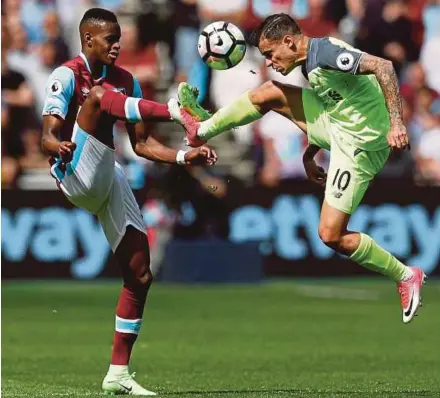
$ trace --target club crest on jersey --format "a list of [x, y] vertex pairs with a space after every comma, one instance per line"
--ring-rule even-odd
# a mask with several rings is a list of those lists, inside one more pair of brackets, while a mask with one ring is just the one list
[[126, 95], [126, 91], [125, 88], [113, 88], [112, 91], [120, 92], [121, 93], [125, 95]]
[[87, 97], [89, 95], [90, 91], [91, 90], [86, 87], [83, 87], [82, 86], [81, 91], [84, 97]]
[[341, 70], [345, 71], [349, 70], [353, 67], [354, 63], [354, 59], [353, 55], [347, 52], [343, 52], [338, 56], [336, 61], [337, 65]]
[[56, 80], [51, 81], [49, 88], [52, 95], [58, 95], [62, 92], [63, 88], [62, 84], [60, 80], [54, 79]]

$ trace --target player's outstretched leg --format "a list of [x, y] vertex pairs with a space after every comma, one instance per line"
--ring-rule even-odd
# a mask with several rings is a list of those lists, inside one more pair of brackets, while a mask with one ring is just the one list
[[114, 395], [124, 394], [129, 395], [152, 396], [157, 395], [153, 392], [145, 389], [134, 380], [134, 374], [130, 374], [128, 367], [133, 346], [136, 340], [142, 324], [143, 311], [148, 291], [153, 279], [149, 264], [149, 249], [146, 235], [129, 225], [125, 234], [114, 254], [122, 268], [124, 283], [118, 302], [116, 310], [115, 329], [112, 353], [111, 364], [102, 384], [102, 388], [105, 393]]
[[322, 209], [319, 232], [322, 241], [328, 246], [340, 253], [349, 256], [350, 259], [368, 269], [385, 275], [397, 283], [400, 296], [403, 318], [403, 323], [409, 323], [417, 313], [422, 301], [421, 292], [424, 281], [426, 277], [424, 273], [420, 268], [414, 267], [408, 267], [402, 263], [390, 253], [381, 247], [369, 236], [365, 234], [347, 230], [349, 215], [331, 206], [325, 200]]
[[210, 118], [205, 120], [206, 116], [200, 109], [204, 109], [197, 104], [197, 98], [192, 87], [185, 83], [180, 84], [178, 90], [179, 101], [183, 111], [176, 116], [171, 112], [173, 118], [183, 125], [186, 131], [187, 144], [195, 147], [200, 146], [210, 139], [233, 128], [245, 125], [260, 119], [263, 115], [271, 110], [277, 112], [295, 122], [301, 129], [306, 130], [306, 124], [302, 101], [302, 88], [271, 81], [268, 81], [259, 87], [244, 93], [230, 104], [220, 109]]
[[251, 101], [249, 95], [248, 91], [235, 100], [229, 105], [216, 112], [211, 118], [207, 119], [201, 111], [193, 88], [186, 83], [180, 83], [178, 90], [178, 97], [182, 110], [181, 114], [177, 114], [186, 133], [186, 142], [188, 146], [197, 147], [203, 145], [210, 139], [235, 127], [245, 125], [261, 118], [263, 115]]
[[[120, 120], [133, 123], [137, 123], [143, 121], [173, 121], [170, 111], [170, 105], [127, 96], [119, 92], [104, 89], [100, 86], [94, 86], [91, 90], [84, 105], [95, 107], [96, 112], [104, 112]], [[90, 111], [86, 112], [82, 111], [78, 116], [78, 122], [81, 127], [82, 120], [88, 118]], [[177, 107], [177, 100], [176, 103], [170, 103]]]

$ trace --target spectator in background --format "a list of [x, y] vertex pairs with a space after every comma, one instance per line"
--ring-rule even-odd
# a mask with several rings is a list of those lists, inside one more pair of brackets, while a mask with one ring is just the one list
[[300, 26], [304, 33], [310, 36], [315, 37], [331, 35], [335, 35], [336, 27], [336, 23], [328, 18], [328, 13], [324, 12], [328, 0], [250, 0], [254, 15], [262, 20], [271, 14], [280, 13], [286, 13], [297, 19]]
[[[6, 153], [5, 154], [2, 148], [1, 171], [1, 185], [2, 189], [8, 189], [15, 188], [17, 184], [17, 179], [20, 171], [18, 161]], [[2, 108], [2, 122], [4, 113]]]
[[155, 42], [151, 42], [147, 45], [143, 46], [139, 39], [139, 29], [135, 22], [131, 19], [127, 20], [121, 19], [121, 29], [122, 33], [121, 48], [117, 63], [121, 67], [132, 73], [138, 80], [141, 86], [144, 99], [155, 100], [155, 83], [159, 77]]
[[247, 5], [247, 0], [223, 0], [220, 2], [214, 2], [211, 0], [197, 0], [199, 18], [204, 25], [214, 21], [228, 21], [240, 27], [246, 17]]
[[47, 175], [48, 159], [41, 151], [41, 131], [36, 129], [28, 128], [24, 133], [22, 138], [24, 153], [19, 159], [19, 164], [22, 170], [39, 169], [44, 169], [44, 174]]
[[46, 42], [51, 42], [55, 46], [56, 50], [56, 55], [55, 64], [59, 65], [67, 61], [70, 57], [69, 50], [63, 38], [62, 32], [58, 15], [55, 11], [51, 11], [46, 14], [43, 22], [43, 26], [45, 35]]
[[424, 33], [425, 35], [422, 19], [423, 11], [426, 5], [430, 0], [407, 0], [407, 15], [412, 24], [413, 28], [412, 38], [417, 47], [420, 49], [421, 45], [423, 41]]
[[290, 14], [293, 18], [298, 19], [303, 19], [309, 16], [309, 0], [250, 0], [251, 8], [254, 15], [262, 21], [268, 16], [272, 14], [279, 13], [283, 13]]
[[38, 58], [32, 68], [27, 68], [25, 74], [25, 75], [28, 80], [34, 94], [35, 102], [35, 111], [41, 121], [41, 110], [43, 109], [45, 94], [45, 90], [48, 79], [54, 68], [59, 65], [57, 62], [58, 55], [57, 54], [57, 48], [56, 44], [50, 41], [42, 43]]
[[421, 62], [426, 74], [427, 85], [438, 93], [440, 93], [440, 0], [432, 0], [425, 8], [423, 14], [423, 18], [425, 30], [425, 37], [421, 55]]
[[197, 0], [177, 0], [175, 3], [175, 8], [173, 21], [176, 28], [175, 39], [175, 56], [176, 72], [175, 81], [178, 83], [183, 81], [187, 81], [193, 67], [198, 60], [199, 56], [197, 49], [198, 38], [200, 31], [200, 22], [197, 13]]
[[405, 72], [404, 78], [400, 88], [402, 96], [413, 106], [417, 93], [421, 88], [425, 86], [425, 74], [421, 64], [416, 62], [409, 65]]
[[5, 0], [1, 2], [2, 12], [2, 24], [20, 24], [21, 18], [20, 12], [21, 4], [21, 0]]
[[[95, 5], [93, 6], [97, 7], [107, 9], [114, 12], [117, 12], [118, 10], [124, 2], [124, 1], [125, 0], [93, 0], [95, 1]], [[133, 0], [128, 0], [129, 1], [133, 3]]]
[[424, 183], [438, 185], [440, 185], [440, 114], [426, 114], [425, 130], [422, 134], [419, 143], [416, 154], [416, 158], [417, 170], [419, 174], [419, 179]]
[[19, 71], [25, 75], [31, 64], [34, 65], [39, 61], [36, 55], [32, 53], [26, 32], [20, 21], [12, 20], [8, 20], [7, 25], [9, 34], [11, 38], [11, 44], [8, 51], [7, 57], [7, 61], [11, 69]]
[[2, 188], [10, 188], [14, 187], [20, 170], [18, 161], [17, 159], [24, 153], [22, 138], [24, 132], [29, 124], [30, 108], [33, 100], [31, 91], [22, 74], [9, 68], [6, 58], [11, 44], [11, 39], [8, 30], [3, 23], [1, 29], [1, 127], [2, 131], [1, 140], [1, 151], [2, 155], [1, 160], [1, 174]]
[[22, 134], [31, 122], [31, 107], [33, 104], [33, 97], [32, 92], [23, 74], [9, 67], [7, 60], [6, 60], [10, 46], [12, 42], [7, 28], [2, 23], [2, 32], [1, 44], [2, 48], [1, 57], [1, 85], [2, 107], [2, 153], [10, 155], [15, 158], [19, 157], [23, 152], [22, 139], [21, 141]]
[[22, 0], [21, 3], [21, 13], [20, 11], [21, 21], [26, 31], [29, 43], [34, 44], [42, 44], [46, 39], [43, 27], [44, 20], [48, 12], [53, 11], [55, 4], [55, 0]]
[[45, 89], [48, 77], [54, 68], [59, 65], [61, 56], [58, 52], [57, 42], [47, 41], [42, 43], [39, 47], [39, 51], [35, 53], [32, 52], [28, 42], [26, 33], [22, 25], [18, 23], [10, 23], [8, 25], [11, 38], [11, 45], [7, 57], [7, 61], [11, 68], [19, 72], [24, 75], [32, 91], [34, 99], [34, 111], [41, 121], [41, 110], [43, 106]]
[[122, 36], [120, 53], [118, 59], [118, 65], [135, 75], [141, 86], [142, 92], [145, 99], [155, 100], [155, 83], [159, 77], [158, 68], [158, 63], [156, 51], [156, 42], [150, 42], [147, 46], [143, 46], [139, 39], [139, 29], [135, 22], [131, 19], [121, 23]]
[[297, 20], [304, 34], [313, 37], [334, 36], [338, 36], [337, 27], [336, 22], [330, 19], [328, 13], [326, 13], [325, 4], [326, 6], [326, 0], [309, 0], [309, 10], [308, 15], [304, 18]]
[[[77, 33], [78, 25], [75, 25], [77, 11], [80, 6], [81, 0], [55, 0], [55, 10], [58, 16], [59, 20], [59, 25], [62, 26], [62, 33], [66, 42], [68, 46], [69, 50], [74, 50], [69, 46], [68, 40], [74, 36], [77, 38]], [[76, 54], [76, 52], [71, 52], [71, 54]]]
[[9, 115], [9, 108], [3, 100], [3, 96], [2, 94], [1, 109], [1, 127], [2, 131], [1, 144], [1, 183], [2, 189], [6, 189], [14, 187], [16, 184], [16, 180], [19, 173], [19, 166], [17, 160], [12, 157], [8, 152], [6, 147], [6, 143], [5, 132], [10, 126]]
[[425, 7], [423, 8], [422, 15], [424, 30], [424, 38], [426, 42], [432, 38], [440, 36], [440, 0], [425, 0], [420, 2], [425, 3]]
[[356, 42], [356, 46], [369, 53], [392, 61], [397, 72], [399, 73], [403, 65], [408, 61], [413, 61], [417, 59], [418, 55], [418, 50], [412, 39], [412, 24], [407, 15], [407, 8], [404, 0], [392, 0], [384, 1], [368, 0], [366, 6], [364, 16], [361, 22], [361, 28], [359, 31]]
[[438, 96], [435, 91], [425, 86], [417, 91], [414, 102], [414, 112], [411, 120], [409, 124], [410, 131], [412, 135], [413, 142], [417, 147], [422, 136], [425, 131], [431, 129], [433, 120], [432, 117], [432, 108]]
[[352, 45], [355, 43], [355, 39], [359, 31], [360, 25], [365, 13], [365, 4], [364, 0], [346, 0], [344, 5], [338, 0], [329, 0], [326, 8], [332, 19], [338, 22], [339, 32], [341, 39]]

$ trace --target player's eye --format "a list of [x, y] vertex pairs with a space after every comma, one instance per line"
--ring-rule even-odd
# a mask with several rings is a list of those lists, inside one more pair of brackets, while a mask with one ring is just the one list
[[110, 37], [106, 37], [107, 42], [110, 43], [114, 43], [119, 41], [119, 37], [117, 36], [108, 36]]

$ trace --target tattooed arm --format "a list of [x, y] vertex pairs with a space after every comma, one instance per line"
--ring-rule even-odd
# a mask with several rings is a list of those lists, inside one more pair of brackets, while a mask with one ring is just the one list
[[390, 145], [392, 149], [404, 149], [409, 145], [408, 136], [403, 121], [403, 113], [402, 98], [400, 94], [398, 79], [391, 61], [364, 53], [360, 60], [359, 66], [357, 72], [359, 74], [374, 74], [380, 85], [384, 96], [390, 119], [390, 130], [387, 137]]

